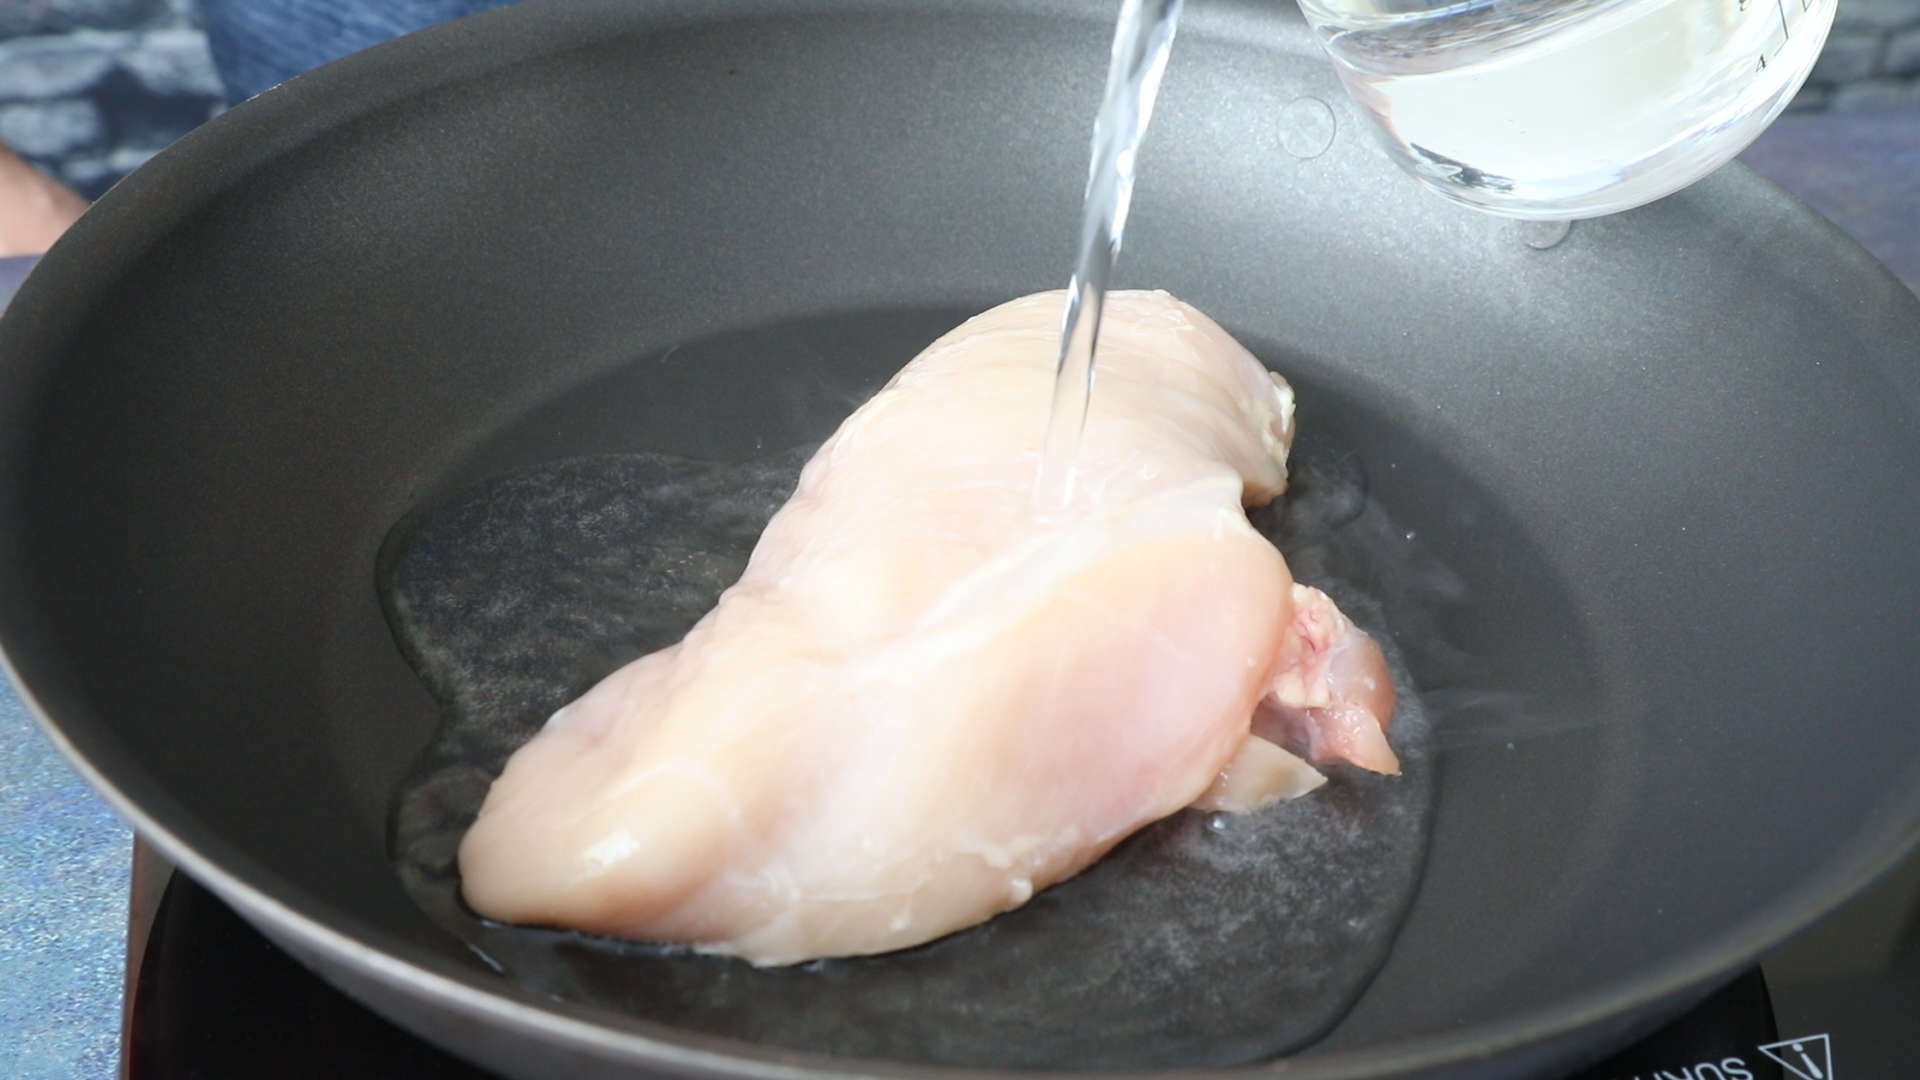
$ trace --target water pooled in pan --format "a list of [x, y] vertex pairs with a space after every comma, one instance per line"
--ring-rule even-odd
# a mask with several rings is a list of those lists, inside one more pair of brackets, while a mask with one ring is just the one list
[[1428, 721], [1366, 584], [1409, 577], [1406, 533], [1366, 496], [1364, 477], [1351, 454], [1299, 452], [1286, 505], [1254, 513], [1255, 522], [1282, 547], [1301, 580], [1321, 586], [1386, 646], [1402, 698], [1391, 736], [1406, 773], [1393, 779], [1342, 768], [1314, 795], [1239, 818], [1185, 811], [1141, 831], [1087, 871], [985, 924], [901, 953], [762, 970], [737, 960], [479, 920], [461, 902], [454, 854], [493, 777], [552, 712], [629, 659], [675, 642], [739, 575], [766, 521], [790, 493], [807, 450], [734, 466], [644, 454], [561, 460], [477, 486], [395, 528], [383, 554], [380, 585], [389, 620], [409, 660], [443, 704], [444, 726], [397, 797], [392, 822], [394, 860], [410, 894], [433, 918], [526, 988], [679, 1028], [781, 1048], [913, 1062], [1006, 1067], [1100, 1068], [1225, 1065], [1272, 1057], [1307, 1045], [1338, 1022], [1383, 962], [1419, 879], [1434, 787]]

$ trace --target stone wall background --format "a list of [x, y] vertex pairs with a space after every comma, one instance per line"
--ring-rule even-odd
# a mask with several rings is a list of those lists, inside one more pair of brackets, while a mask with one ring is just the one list
[[1833, 29], [1810, 77], [1790, 109], [1800, 112], [1870, 108], [1920, 108], [1920, 0], [1839, 0]]
[[[196, 0], [0, 0], [0, 138], [33, 162], [93, 199], [120, 177], [223, 108], [224, 94], [198, 26]], [[1920, 107], [1920, 0], [1840, 0], [1834, 28], [1822, 57], [1790, 111], [1804, 113], [1882, 107]]]
[[92, 198], [183, 134], [217, 113], [224, 103], [224, 93], [197, 22], [196, 0], [0, 0], [0, 138], [24, 157]]

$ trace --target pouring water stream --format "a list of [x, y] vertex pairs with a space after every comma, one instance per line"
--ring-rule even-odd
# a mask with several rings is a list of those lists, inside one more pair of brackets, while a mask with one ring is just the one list
[[1124, 0], [1116, 29], [1103, 101], [1096, 119], [1077, 265], [1069, 284], [1051, 410], [1035, 486], [1035, 499], [1043, 513], [1065, 510], [1073, 497], [1076, 459], [1095, 376], [1094, 366], [1105, 296], [1121, 244], [1132, 195], [1138, 147], [1149, 124], [1184, 0]]

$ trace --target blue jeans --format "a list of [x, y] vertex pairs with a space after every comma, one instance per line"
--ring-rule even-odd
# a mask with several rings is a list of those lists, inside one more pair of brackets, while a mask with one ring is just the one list
[[450, 19], [505, 5], [513, 0], [199, 0], [214, 63], [220, 74], [230, 103], [236, 103], [310, 69], [394, 37]]

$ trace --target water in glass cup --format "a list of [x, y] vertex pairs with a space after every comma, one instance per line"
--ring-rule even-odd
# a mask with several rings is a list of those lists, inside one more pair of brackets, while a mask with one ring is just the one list
[[1805, 79], [1827, 36], [1836, 0], [1297, 0], [1353, 97], [1374, 116], [1390, 153], [1405, 168], [1441, 194], [1484, 210], [1522, 219], [1574, 219], [1615, 212], [1654, 200], [1694, 182], [1738, 154], [1778, 115]]

